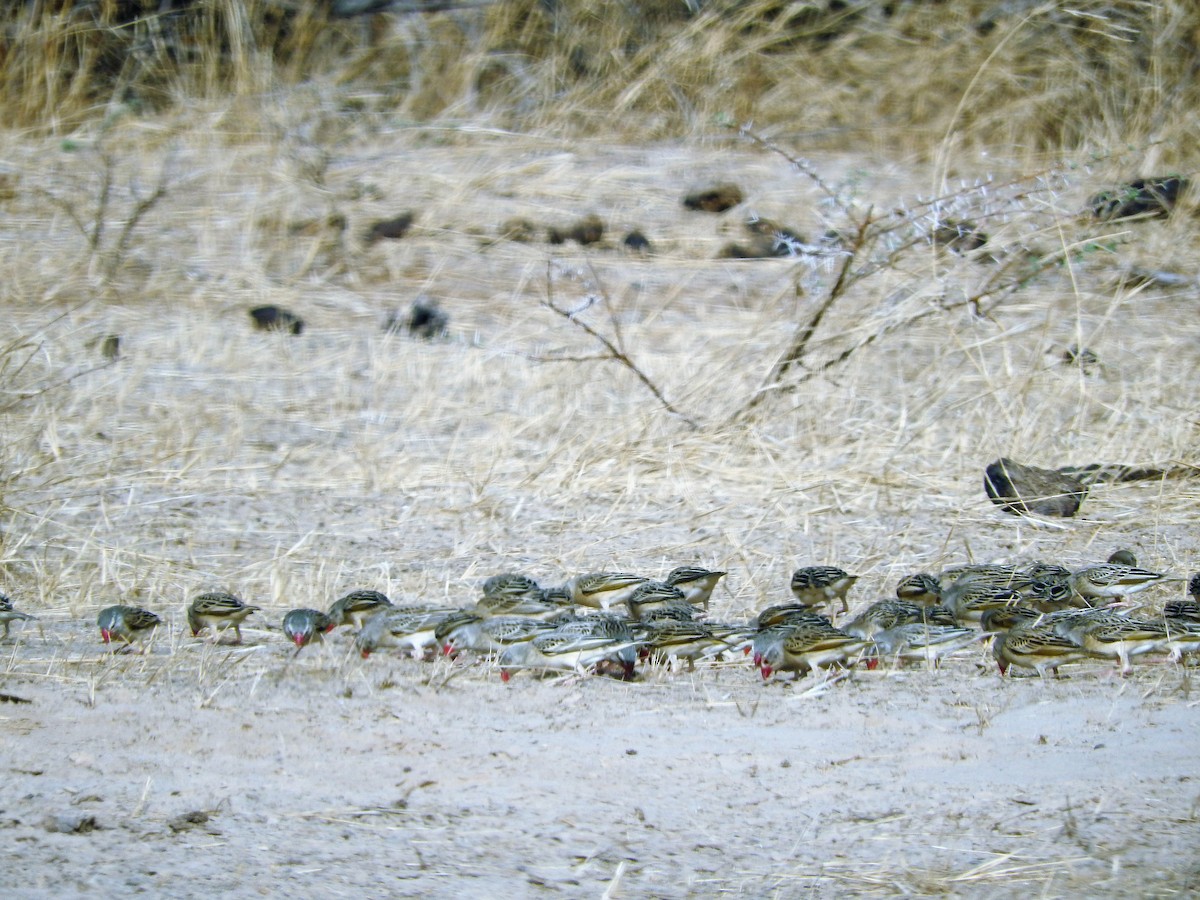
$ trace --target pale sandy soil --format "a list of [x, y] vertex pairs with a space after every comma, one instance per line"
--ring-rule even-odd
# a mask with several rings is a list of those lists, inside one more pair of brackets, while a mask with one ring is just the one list
[[[87, 196], [86, 166], [49, 143], [9, 138], [5, 163], [22, 175], [0, 247], [4, 339], [36, 343], [23, 367], [6, 366], [6, 398], [75, 376], [3, 414], [1, 590], [38, 617], [2, 645], [0, 689], [33, 702], [0, 705], [0, 803], [7, 895], [438, 896], [1177, 896], [1200, 889], [1196, 702], [1187, 670], [1155, 660], [1121, 680], [1104, 663], [1074, 667], [1068, 680], [1000, 679], [983, 647], [934, 671], [857, 671], [837, 684], [762, 682], [744, 660], [673, 674], [650, 669], [639, 682], [501, 680], [485, 665], [355, 656], [344, 632], [294, 658], [277, 630], [287, 608], [326, 605], [353, 587], [376, 587], [399, 601], [470, 605], [486, 575], [520, 569], [551, 585], [578, 571], [615, 568], [658, 575], [683, 562], [726, 568], [712, 617], [738, 620], [786, 597], [789, 572], [803, 563], [834, 563], [863, 576], [851, 596], [855, 608], [891, 593], [899, 576], [967, 561], [1051, 559], [1077, 567], [1129, 546], [1144, 565], [1182, 577], [1199, 568], [1193, 480], [1097, 487], [1076, 520], [1045, 523], [1005, 516], [983, 498], [982, 467], [1001, 454], [1038, 464], [1196, 460], [1194, 291], [1123, 285], [1115, 274], [1128, 263], [1191, 271], [1195, 236], [1188, 220], [1087, 231], [1069, 216], [1110, 173], [1078, 172], [996, 224], [996, 232], [1053, 248], [1094, 237], [1105, 243], [1033, 282], [984, 321], [956, 309], [913, 322], [905, 317], [978, 282], [984, 264], [912, 251], [829, 313], [812, 353], [827, 360], [866, 334], [883, 333], [844, 365], [749, 419], [731, 421], [828, 286], [828, 268], [801, 277], [792, 261], [714, 261], [749, 208], [815, 235], [823, 228], [816, 191], [777, 157], [734, 143], [629, 147], [457, 132], [386, 131], [347, 137], [319, 189], [296, 174], [303, 146], [223, 132], [215, 127], [174, 138], [174, 185], [105, 295], [65, 214], [36, 191]], [[639, 225], [657, 246], [655, 255], [486, 242], [511, 214], [560, 225], [593, 210], [619, 230]], [[543, 306], [549, 271], [557, 301], [573, 309], [603, 290], [587, 321], [613, 335], [699, 429], [688, 429], [613, 362], [538, 362], [536, 356], [596, 354], [597, 343]], [[263, 606], [240, 650], [185, 637], [181, 611], [191, 595], [218, 586]], [[890, 160], [820, 159], [825, 174], [883, 209], [933, 189], [931, 173]], [[98, 641], [95, 613], [115, 601], [146, 605], [169, 620], [146, 656], [111, 656]], [[381, 332], [383, 318], [424, 292], [452, 316], [449, 338], [427, 343]], [[723, 218], [683, 213], [681, 194], [718, 176], [744, 183], [748, 207]], [[252, 332], [245, 310], [265, 301], [295, 309], [309, 324], [298, 338]], [[364, 248], [359, 236], [373, 218], [417, 207], [418, 228], [401, 242]], [[288, 225], [335, 210], [350, 220], [344, 248], [288, 233]], [[1091, 375], [1057, 362], [1063, 345], [1084, 342], [1103, 362]], [[134, 133], [141, 191], [157, 172], [158, 143]], [[122, 358], [102, 368], [93, 340], [121, 333]], [[95, 818], [87, 834], [47, 831], [46, 819]], [[1184, 592], [1176, 581], [1145, 594], [1151, 609]]]

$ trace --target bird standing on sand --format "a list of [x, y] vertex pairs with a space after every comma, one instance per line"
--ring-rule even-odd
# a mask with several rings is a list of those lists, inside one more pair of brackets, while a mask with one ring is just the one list
[[252, 613], [261, 610], [258, 606], [249, 605], [240, 599], [226, 592], [209, 592], [198, 595], [187, 610], [188, 625], [194, 637], [205, 628], [210, 628], [215, 635], [219, 636], [219, 632], [232, 628], [236, 636], [235, 644], [242, 644], [240, 625]]
[[702, 607], [708, 611], [712, 593], [720, 579], [728, 573], [721, 571], [716, 571], [694, 566], [681, 566], [672, 570], [665, 579], [665, 583], [681, 590], [687, 601], [693, 605]]
[[1074, 591], [1090, 605], [1095, 601], [1117, 602], [1133, 594], [1153, 586], [1167, 578], [1165, 574], [1131, 566], [1107, 563], [1078, 570], [1069, 577], [1069, 584]]
[[1088, 658], [1088, 654], [1078, 644], [1056, 633], [1052, 624], [1031, 623], [1015, 627], [1006, 632], [997, 632], [993, 640], [992, 652], [1002, 676], [1007, 674], [1011, 665], [1035, 669], [1040, 677], [1045, 678], [1048, 671], [1057, 677], [1060, 666]]
[[390, 609], [393, 605], [387, 596], [377, 590], [359, 589], [350, 592], [333, 603], [329, 608], [328, 615], [336, 626], [352, 624], [360, 630], [367, 620], [381, 612]]
[[97, 621], [104, 643], [108, 644], [115, 640], [124, 641], [126, 645], [132, 646], [135, 641], [144, 637], [161, 623], [161, 619], [156, 615], [144, 609], [125, 605], [115, 605], [104, 608], [99, 614]]
[[437, 646], [437, 628], [452, 617], [459, 617], [464, 613], [462, 609], [438, 607], [396, 607], [374, 616], [367, 621], [356, 637], [356, 646], [364, 659], [379, 648], [398, 648], [411, 650], [414, 655], [421, 655], [426, 650]]
[[831, 566], [810, 566], [797, 569], [791, 577], [790, 586], [793, 594], [800, 603], [812, 607], [820, 606], [835, 600], [840, 600], [843, 614], [849, 610], [846, 595], [852, 585], [857, 581], [859, 576], [851, 575], [839, 568]]
[[805, 624], [794, 626], [780, 626], [779, 631], [769, 638], [759, 641], [766, 634], [761, 631], [754, 641], [755, 656], [764, 682], [776, 671], [792, 671], [795, 679], [805, 676], [814, 669], [845, 665], [853, 655], [864, 649], [867, 643], [836, 628]]
[[3, 627], [3, 637], [7, 638], [9, 634], [9, 629], [11, 621], [30, 620], [35, 620], [34, 616], [18, 611], [14, 609], [11, 601], [7, 595], [0, 594], [0, 623]]
[[320, 611], [308, 608], [290, 610], [283, 618], [282, 627], [284, 634], [295, 644], [298, 649], [303, 648], [315, 638], [320, 638], [326, 633], [334, 629], [336, 625], [330, 616]]

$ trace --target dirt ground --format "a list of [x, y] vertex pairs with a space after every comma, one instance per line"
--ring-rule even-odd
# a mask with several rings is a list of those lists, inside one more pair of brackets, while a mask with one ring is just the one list
[[[933, 670], [858, 667], [844, 680], [763, 681], [744, 659], [673, 673], [650, 667], [630, 684], [599, 677], [502, 681], [487, 662], [358, 657], [342, 629], [297, 656], [278, 631], [283, 612], [369, 586], [399, 602], [471, 605], [487, 575], [514, 569], [553, 585], [578, 572], [617, 569], [659, 576], [680, 563], [726, 569], [711, 618], [739, 621], [786, 597], [795, 566], [828, 562], [859, 574], [852, 609], [891, 594], [899, 576], [969, 561], [1092, 563], [1128, 546], [1145, 566], [1182, 578], [1199, 568], [1193, 479], [1096, 486], [1077, 519], [1048, 522], [1005, 515], [983, 497], [982, 467], [1002, 454], [1036, 464], [1195, 461], [1196, 289], [1130, 282], [1129, 265], [1193, 273], [1194, 224], [1179, 218], [1117, 229], [1071, 218], [1107, 172], [1076, 170], [1016, 207], [990, 210], [998, 243], [1083, 248], [979, 318], [962, 305], [918, 315], [971, 289], [992, 264], [917, 247], [862, 283], [824, 317], [812, 346], [814, 366], [854, 347], [846, 360], [747, 416], [739, 412], [828, 291], [835, 265], [715, 258], [749, 214], [774, 218], [816, 238], [837, 214], [784, 159], [731, 138], [651, 147], [565, 142], [467, 130], [384, 129], [343, 145], [319, 185], [299, 175], [307, 147], [238, 133], [228, 111], [207, 130], [130, 136], [136, 153], [116, 171], [115, 220], [169, 159], [170, 187], [108, 280], [52, 195], [89, 197], [96, 158], [10, 137], [5, 157], [20, 176], [0, 252], [6, 339], [33, 347], [8, 365], [1, 470], [0, 589], [39, 621], [16, 624], [0, 651], [0, 691], [32, 702], [0, 704], [0, 808], [8, 896], [221, 895], [607, 897], [942, 895], [981, 897], [1176, 896], [1200, 890], [1197, 713], [1191, 671], [1155, 658], [1122, 679], [1104, 662], [1074, 666], [1065, 679], [1001, 678], [981, 645]], [[844, 156], [815, 161], [827, 177], [882, 210], [937, 192], [937, 173], [898, 161]], [[183, 610], [192, 595], [226, 588], [265, 608], [248, 622], [245, 647], [217, 646], [184, 633]], [[95, 615], [116, 601], [146, 606], [167, 619], [147, 653], [113, 655], [100, 643]], [[595, 210], [610, 224], [602, 247], [495, 241], [498, 224], [514, 215], [560, 226]], [[424, 295], [451, 316], [448, 336], [429, 341], [383, 332], [384, 319]], [[719, 178], [743, 184], [747, 203], [723, 216], [685, 212], [682, 194]], [[633, 374], [545, 301], [550, 299], [617, 343], [683, 415], [670, 415]], [[253, 332], [246, 310], [264, 302], [291, 308], [307, 322], [300, 336]], [[371, 220], [415, 208], [414, 231], [396, 242], [364, 243]], [[1101, 360], [1090, 372], [1060, 361], [1068, 343], [1087, 345]], [[655, 245], [646, 258], [623, 252], [619, 237], [638, 226]], [[1151, 609], [1185, 593], [1178, 579], [1144, 594]], [[95, 349], [104, 334], [121, 335], [120, 358], [109, 363]], [[343, 214], [347, 231], [311, 225]], [[961, 178], [993, 174], [967, 159]]]

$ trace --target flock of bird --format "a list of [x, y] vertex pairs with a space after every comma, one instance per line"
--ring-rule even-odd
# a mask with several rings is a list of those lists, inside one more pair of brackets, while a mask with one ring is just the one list
[[[937, 575], [918, 573], [900, 579], [893, 598], [879, 600], [849, 618], [848, 592], [859, 578], [831, 565], [798, 568], [790, 578], [792, 601], [764, 609], [751, 621], [724, 624], [706, 620], [712, 592], [725, 573], [694, 566], [677, 567], [661, 581], [629, 573], [606, 572], [578, 575], [559, 587], [543, 588], [527, 575], [506, 572], [486, 579], [478, 601], [471, 607], [396, 606], [379, 590], [353, 590], [325, 610], [294, 608], [283, 617], [282, 631], [299, 650], [341, 625], [356, 629], [355, 646], [363, 657], [390, 647], [422, 655], [472, 655], [494, 659], [505, 682], [518, 670], [590, 672], [630, 680], [640, 660], [693, 667], [699, 659], [750, 656], [765, 681], [778, 672], [792, 672], [797, 679], [813, 671], [916, 660], [936, 667], [943, 658], [988, 639], [1001, 675], [1016, 667], [1057, 675], [1060, 666], [1091, 659], [1115, 659], [1122, 674], [1130, 673], [1134, 659], [1152, 653], [1177, 661], [1200, 654], [1200, 573], [1189, 580], [1186, 597], [1166, 601], [1160, 612], [1150, 613], [1130, 598], [1156, 585], [1180, 579], [1139, 567], [1129, 551], [1116, 551], [1107, 562], [1073, 571], [1054, 564], [958, 566]], [[260, 608], [222, 591], [197, 595], [186, 611], [193, 637], [207, 629], [217, 641], [229, 629], [241, 644], [241, 624]], [[157, 614], [142, 608], [116, 604], [100, 611], [97, 622], [103, 641], [131, 650], [163, 623]], [[31, 619], [0, 593], [0, 620], [6, 638], [11, 621]]]

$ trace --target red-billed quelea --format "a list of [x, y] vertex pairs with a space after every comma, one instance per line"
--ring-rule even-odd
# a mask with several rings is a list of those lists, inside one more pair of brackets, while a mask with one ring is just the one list
[[356, 646], [364, 659], [380, 648], [394, 648], [410, 650], [414, 656], [421, 656], [425, 650], [437, 647], [437, 628], [450, 617], [462, 614], [462, 610], [455, 608], [433, 607], [397, 607], [374, 616], [368, 620], [356, 637]]
[[1168, 636], [1163, 624], [1133, 618], [1121, 615], [1102, 615], [1077, 617], [1056, 624], [1055, 629], [1057, 633], [1079, 645], [1088, 653], [1094, 657], [1118, 659], [1122, 676], [1132, 673], [1132, 657], [1162, 649], [1167, 642]]
[[741, 646], [747, 636], [746, 631], [732, 626], [711, 625], [698, 622], [685, 622], [667, 619], [638, 623], [632, 631], [643, 642], [645, 651], [650, 658], [668, 662], [675, 660], [687, 661], [689, 671], [693, 669], [695, 660], [709, 658]]
[[797, 680], [817, 668], [826, 669], [832, 666], [844, 666], [865, 649], [867, 643], [836, 628], [811, 625], [800, 625], [780, 628], [781, 633], [760, 644], [756, 635], [755, 652], [762, 677], [766, 681], [774, 672], [791, 671]]
[[283, 618], [282, 627], [284, 633], [290, 641], [294, 643], [299, 650], [316, 638], [320, 638], [327, 633], [335, 628], [336, 624], [330, 616], [323, 612], [308, 608], [290, 610]]
[[986, 610], [1010, 606], [1024, 605], [1021, 594], [1014, 589], [968, 580], [956, 582], [943, 591], [942, 601], [945, 607], [951, 612], [958, 624], [978, 624], [983, 614]]
[[1135, 567], [1107, 563], [1083, 568], [1073, 573], [1069, 579], [1070, 586], [1088, 605], [1107, 604], [1118, 602], [1134, 594], [1147, 589], [1167, 579], [1166, 574]]
[[351, 623], [356, 629], [361, 629], [367, 620], [381, 612], [393, 608], [393, 604], [387, 596], [379, 591], [368, 589], [355, 589], [335, 601], [329, 608], [328, 615], [336, 627]]
[[997, 632], [993, 639], [992, 651], [1002, 676], [1007, 674], [1011, 666], [1033, 669], [1044, 679], [1048, 672], [1057, 677], [1060, 666], [1088, 659], [1088, 654], [1078, 644], [1056, 633], [1052, 624], [1032, 623], [1012, 628], [1006, 632]]
[[853, 636], [866, 640], [872, 639], [876, 633], [888, 629], [910, 624], [942, 625], [953, 626], [957, 624], [952, 614], [940, 605], [926, 606], [908, 601], [896, 599], [883, 599], [872, 604], [848, 622], [841, 625], [840, 629]]
[[932, 606], [940, 603], [942, 587], [938, 577], [928, 573], [915, 573], [901, 578], [897, 584], [895, 593], [898, 600], [917, 604], [923, 606]]
[[537, 582], [529, 576], [519, 573], [503, 573], [487, 578], [482, 587], [482, 593], [484, 597], [488, 597], [500, 595], [515, 595], [522, 596], [538, 594], [541, 589]]
[[709, 607], [712, 593], [718, 583], [727, 573], [723, 571], [716, 571], [694, 566], [681, 566], [672, 570], [665, 579], [666, 583], [682, 591], [687, 601], [694, 605], [703, 607], [707, 611]]
[[476, 603], [471, 612], [484, 618], [491, 617], [523, 616], [541, 619], [550, 619], [570, 607], [554, 599], [547, 599], [546, 593], [538, 588], [527, 593], [509, 592], [498, 592], [484, 595]]
[[119, 640], [130, 646], [150, 633], [161, 624], [161, 619], [153, 613], [141, 608], [124, 605], [115, 605], [104, 608], [98, 615], [97, 622], [104, 644]]
[[225, 592], [207, 592], [197, 596], [187, 610], [187, 620], [193, 636], [208, 627], [218, 639], [221, 631], [233, 629], [236, 637], [234, 643], [238, 644], [242, 643], [240, 625], [251, 614], [261, 609], [257, 606], [249, 605], [233, 595]]
[[0, 624], [3, 628], [3, 638], [9, 637], [9, 629], [11, 621], [34, 620], [34, 616], [15, 610], [10, 599], [7, 595], [0, 594]]
[[873, 639], [880, 655], [897, 660], [920, 661], [938, 667], [942, 659], [988, 636], [972, 628], [918, 623], [908, 623], [876, 632]]
[[605, 610], [624, 604], [631, 594], [642, 584], [649, 580], [645, 577], [628, 573], [606, 572], [580, 574], [568, 580], [564, 587], [570, 594], [574, 604]]
[[435, 629], [435, 636], [444, 653], [449, 654], [464, 650], [482, 654], [498, 654], [512, 644], [523, 642], [554, 630], [556, 625], [540, 619], [523, 616], [505, 616], [486, 618], [471, 614], [449, 617]]
[[646, 581], [639, 585], [627, 598], [625, 602], [631, 619], [635, 621], [643, 620], [654, 610], [679, 604], [690, 607], [682, 591], [664, 582], [654, 581]]
[[836, 600], [841, 603], [843, 613], [848, 611], [847, 593], [860, 576], [849, 574], [837, 566], [804, 566], [793, 572], [790, 582], [791, 591], [799, 602], [809, 607], [818, 607]]
[[608, 662], [617, 663], [626, 678], [632, 677], [639, 641], [630, 634], [623, 639], [604, 634], [579, 634], [569, 630], [557, 629], [528, 641], [509, 646], [497, 658], [502, 680], [508, 681], [514, 670], [557, 671], [572, 671], [584, 675], [593, 667]]

